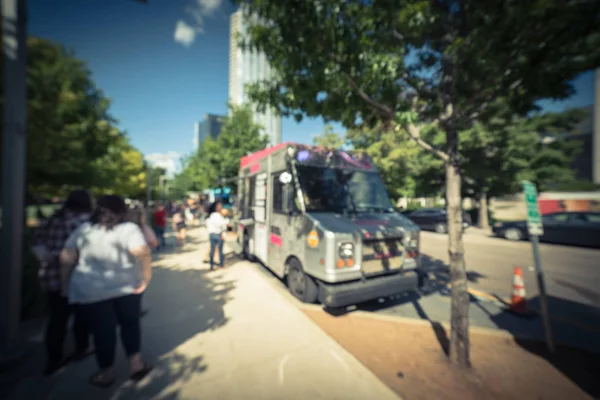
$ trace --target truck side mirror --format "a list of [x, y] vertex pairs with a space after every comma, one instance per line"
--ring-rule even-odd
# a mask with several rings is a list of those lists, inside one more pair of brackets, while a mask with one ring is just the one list
[[283, 203], [284, 211], [289, 215], [293, 215], [296, 211], [294, 204], [294, 197], [295, 193], [293, 185], [289, 183], [284, 185], [283, 190]]

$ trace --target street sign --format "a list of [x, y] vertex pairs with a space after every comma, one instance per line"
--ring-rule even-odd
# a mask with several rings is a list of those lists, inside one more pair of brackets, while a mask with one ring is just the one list
[[542, 219], [538, 204], [537, 197], [537, 192], [536, 188], [534, 184], [528, 181], [524, 181], [522, 182], [525, 199], [527, 211], [527, 222], [528, 232], [530, 236], [542, 236], [544, 232], [543, 229]]
[[547, 296], [539, 249], [539, 236], [543, 236], [543, 227], [541, 214], [539, 210], [537, 199], [537, 191], [534, 184], [527, 181], [522, 182], [527, 210], [527, 221], [528, 231], [532, 245], [533, 256], [538, 284], [538, 290], [540, 295], [541, 311], [543, 319], [547, 346], [550, 353], [554, 353], [554, 343], [549, 316]]

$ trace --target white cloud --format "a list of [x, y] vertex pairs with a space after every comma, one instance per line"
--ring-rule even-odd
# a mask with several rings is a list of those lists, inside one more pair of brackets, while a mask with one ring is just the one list
[[194, 0], [192, 5], [188, 6], [186, 9], [187, 14], [192, 18], [193, 22], [189, 24], [182, 20], [178, 20], [176, 24], [174, 36], [175, 41], [187, 47], [191, 46], [198, 34], [202, 34], [204, 31], [204, 22], [206, 17], [214, 16], [217, 10], [221, 7], [223, 0]]
[[172, 152], [162, 153], [154, 153], [146, 155], [146, 159], [153, 165], [157, 167], [163, 168], [166, 170], [166, 174], [170, 177], [172, 177], [180, 171], [181, 164], [180, 160], [181, 158], [181, 154], [176, 152]]
[[178, 43], [182, 44], [183, 46], [188, 47], [194, 42], [197, 32], [192, 26], [181, 20], [179, 20], [176, 24], [174, 35], [174, 40]]

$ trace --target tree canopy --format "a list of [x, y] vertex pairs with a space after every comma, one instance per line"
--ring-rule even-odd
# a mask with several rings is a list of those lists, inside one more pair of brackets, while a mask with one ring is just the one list
[[146, 177], [141, 153], [131, 145], [126, 135], [119, 130], [117, 122], [109, 113], [110, 101], [95, 84], [86, 64], [62, 46], [45, 39], [30, 37], [27, 43], [28, 49], [27, 82], [28, 97], [27, 190], [30, 195], [38, 197], [62, 196], [75, 187], [87, 187], [98, 193], [112, 192], [132, 196], [143, 196], [146, 184]]
[[[507, 104], [514, 113], [524, 115], [536, 108], [536, 101], [543, 98], [562, 99], [574, 93], [570, 81], [582, 72], [597, 66], [600, 60], [599, 4], [592, 0], [569, 1], [541, 0], [523, 2], [456, 0], [440, 1], [407, 0], [399, 1], [294, 0], [283, 2], [260, 0], [249, 2], [239, 0], [250, 20], [249, 37], [243, 45], [265, 52], [274, 72], [272, 79], [254, 85], [249, 89], [250, 98], [265, 107], [274, 107], [284, 115], [295, 115], [299, 120], [305, 115], [340, 121], [348, 128], [359, 126], [374, 127], [379, 123], [398, 132], [406, 132], [411, 139], [444, 162], [446, 173], [445, 179], [452, 281], [451, 360], [463, 366], [470, 365], [468, 325], [469, 300], [462, 240], [461, 183], [459, 132], [469, 129], [475, 120], [484, 123], [498, 112], [499, 104]], [[443, 143], [429, 143], [423, 136], [430, 126], [438, 127], [444, 134]]]
[[332, 126], [328, 124], [325, 127], [323, 132], [319, 135], [313, 137], [313, 144], [323, 147], [328, 148], [338, 149], [343, 147], [346, 143], [345, 136], [339, 134], [335, 132]]
[[[183, 158], [183, 169], [175, 178], [172, 183], [172, 190], [180, 196], [190, 191], [200, 191], [220, 185], [222, 180], [227, 180], [238, 176], [240, 159], [244, 156], [264, 148], [268, 145], [268, 139], [265, 135], [262, 126], [254, 122], [252, 109], [248, 105], [236, 106], [232, 105], [230, 114], [225, 119], [221, 130], [216, 138], [207, 138], [199, 147], [196, 153]], [[236, 181], [226, 184], [235, 189]]]

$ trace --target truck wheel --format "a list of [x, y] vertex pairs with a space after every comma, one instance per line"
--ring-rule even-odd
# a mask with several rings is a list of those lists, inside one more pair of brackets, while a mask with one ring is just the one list
[[318, 286], [314, 279], [306, 274], [303, 270], [302, 266], [299, 261], [295, 259], [291, 259], [288, 263], [287, 285], [291, 293], [300, 300], [305, 303], [316, 303], [318, 296]]
[[243, 237], [242, 252], [243, 258], [251, 262], [255, 262], [255, 258], [253, 254], [251, 253], [250, 248], [250, 239], [249, 234], [245, 232]]

